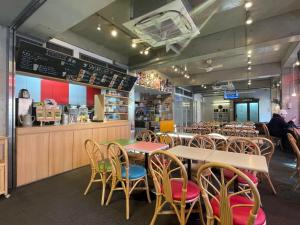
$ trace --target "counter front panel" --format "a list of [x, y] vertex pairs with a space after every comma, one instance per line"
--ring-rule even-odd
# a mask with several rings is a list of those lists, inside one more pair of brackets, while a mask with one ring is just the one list
[[123, 138], [128, 139], [130, 138], [130, 126], [128, 121], [111, 121], [109, 122], [98, 123], [76, 124], [54, 126], [32, 127], [25, 127], [17, 128], [16, 134], [17, 138], [17, 186], [23, 185], [51, 176], [84, 166], [89, 165], [89, 159], [84, 147], [84, 141], [87, 139], [93, 139], [99, 143], [107, 141], [111, 141]]

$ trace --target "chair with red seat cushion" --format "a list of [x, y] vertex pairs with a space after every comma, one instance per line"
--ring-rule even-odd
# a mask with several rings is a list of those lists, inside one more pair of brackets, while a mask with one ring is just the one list
[[[264, 212], [260, 207], [260, 196], [255, 184], [251, 180], [245, 173], [229, 165], [221, 163], [207, 163], [200, 168], [197, 174], [197, 178], [201, 191], [202, 196], [205, 202], [208, 224], [213, 225], [216, 219], [221, 225], [262, 225], [266, 224], [266, 216]], [[247, 189], [239, 190], [235, 190], [233, 186], [234, 186], [235, 179], [239, 179], [245, 183]], [[209, 181], [204, 175], [203, 175], [206, 170], [214, 171]], [[236, 174], [236, 176], [226, 180], [225, 173]]]
[[[258, 183], [258, 179], [256, 175], [248, 171], [245, 171], [241, 170], [242, 172], [248, 176], [255, 185], [259, 184]], [[230, 179], [234, 177], [235, 174], [232, 171], [228, 170], [224, 170], [224, 176], [226, 179]], [[238, 183], [241, 184], [246, 184], [246, 182], [242, 177], [238, 177]]]
[[[185, 225], [196, 203], [200, 204], [198, 213], [200, 213], [201, 219], [203, 223], [203, 219], [200, 201], [200, 190], [197, 184], [191, 181], [188, 181], [186, 169], [180, 160], [174, 155], [169, 152], [160, 150], [151, 153], [149, 157], [149, 169], [151, 173], [155, 187], [156, 191], [156, 203], [154, 215], [152, 219], [150, 224], [153, 225], [155, 222], [158, 215], [163, 214], [175, 214], [179, 220], [181, 225]], [[172, 211], [163, 211], [163, 207], [167, 204], [171, 205]], [[186, 209], [186, 205], [188, 203], [190, 204], [188, 209]]]

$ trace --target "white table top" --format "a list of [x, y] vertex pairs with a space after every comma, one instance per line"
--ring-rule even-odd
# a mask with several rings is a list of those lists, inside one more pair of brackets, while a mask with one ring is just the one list
[[165, 144], [159, 143], [148, 142], [142, 141], [137, 142], [132, 144], [126, 145], [123, 147], [127, 150], [125, 151], [135, 151], [145, 153], [150, 153], [157, 150], [164, 150], [168, 148], [169, 146]]
[[180, 145], [175, 147], [168, 150], [170, 152], [174, 154], [178, 157], [206, 162], [212, 162], [225, 163], [231, 165], [240, 169], [244, 169], [268, 173], [268, 168], [265, 156], [251, 155], [246, 154], [229, 152], [214, 150], [205, 149], [183, 146]]
[[[194, 137], [194, 136], [198, 134], [192, 133], [176, 132], [172, 132], [174, 133], [166, 133], [170, 136], [173, 137], [177, 137], [190, 139]], [[163, 134], [162, 132], [158, 132], [155, 134], [159, 135]]]

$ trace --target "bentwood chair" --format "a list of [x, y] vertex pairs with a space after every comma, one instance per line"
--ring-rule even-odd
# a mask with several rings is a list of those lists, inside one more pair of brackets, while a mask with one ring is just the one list
[[[260, 155], [260, 150], [258, 145], [254, 142], [248, 138], [240, 137], [232, 137], [234, 138], [230, 138], [229, 142], [228, 142], [226, 147], [226, 151], [247, 154]], [[253, 183], [257, 185], [258, 183], [258, 179], [255, 172], [246, 170], [243, 170], [243, 173], [250, 178]], [[229, 171], [225, 170], [225, 176], [227, 179], [231, 179], [235, 175]], [[241, 186], [245, 186], [247, 185], [246, 181], [239, 177], [238, 179], [240, 187]]]
[[146, 132], [145, 130], [142, 136], [142, 141], [151, 142], [157, 142], [157, 136], [154, 132], [150, 130], [146, 130]]
[[[84, 144], [86, 152], [87, 152], [89, 158], [91, 170], [91, 175], [89, 183], [84, 193], [85, 196], [88, 192], [92, 184], [97, 182], [101, 182], [102, 184], [102, 190], [101, 205], [103, 205], [105, 200], [105, 193], [106, 185], [108, 181], [111, 177], [111, 166], [108, 157], [107, 153], [106, 148], [104, 145], [100, 147], [96, 142], [90, 139], [87, 139]], [[96, 179], [97, 175], [99, 175], [100, 179]]]
[[[191, 147], [201, 148], [214, 150], [216, 149], [214, 141], [209, 137], [204, 135], [196, 135], [190, 140], [188, 146]], [[191, 166], [191, 171], [193, 179], [196, 179], [197, 172], [200, 166], [203, 165], [203, 162], [201, 162], [195, 161], [197, 162], [193, 162]], [[211, 174], [207, 173], [207, 177], [208, 176]]]
[[[266, 225], [266, 216], [264, 212], [260, 207], [260, 196], [255, 184], [241, 171], [229, 165], [220, 163], [207, 163], [200, 167], [197, 174], [197, 179], [201, 190], [201, 194], [205, 204], [206, 210], [207, 225], [214, 225], [216, 221], [220, 225]], [[241, 190], [234, 190], [234, 182], [239, 178], [245, 181], [247, 185], [247, 189]], [[231, 179], [225, 179], [225, 170], [235, 174]], [[205, 175], [205, 174], [208, 169], [212, 173], [209, 181]]]
[[[156, 192], [156, 202], [154, 214], [150, 224], [154, 225], [158, 215], [167, 214], [175, 214], [177, 217], [181, 225], [185, 225], [191, 213], [194, 212], [195, 204], [197, 203], [199, 207], [197, 212], [200, 214], [201, 221], [203, 221], [200, 199], [200, 190], [196, 183], [189, 181], [186, 170], [184, 166], [180, 160], [174, 155], [166, 151], [158, 150], [150, 154], [149, 161], [149, 167], [153, 180]], [[172, 210], [164, 210], [166, 205], [170, 206]], [[187, 208], [187, 204], [190, 206]]]
[[175, 143], [174, 145], [174, 141], [172, 137], [166, 133], [162, 134], [161, 134], [157, 136], [157, 142], [168, 145], [170, 149], [171, 148], [174, 147]]
[[227, 143], [227, 138], [224, 136], [220, 134], [216, 133], [211, 133], [207, 135], [209, 137], [214, 141], [216, 149], [217, 150], [225, 151], [225, 150]]
[[[130, 211], [130, 197], [131, 193], [135, 190], [145, 190], [147, 195], [148, 200], [149, 204], [151, 201], [150, 197], [146, 170], [143, 166], [135, 165], [130, 165], [129, 162], [127, 153], [122, 146], [117, 143], [112, 142], [107, 146], [112, 172], [112, 179], [111, 190], [108, 197], [106, 204], [107, 205], [109, 204], [113, 193], [115, 190], [119, 190], [123, 191], [125, 195], [126, 205], [126, 219], [129, 219]], [[137, 186], [141, 183], [144, 183], [144, 187]], [[118, 186], [119, 182], [121, 185], [120, 187]]]
[[[260, 149], [260, 155], [265, 156], [267, 163], [268, 167], [269, 167], [274, 151], [275, 148], [273, 142], [270, 140], [266, 138], [262, 137], [255, 137], [253, 139]], [[263, 177], [267, 179], [270, 186], [274, 194], [276, 195], [276, 191], [271, 179], [269, 173], [259, 173], [259, 174], [263, 175], [259, 177]]]
[[298, 179], [295, 186], [294, 185], [294, 190], [297, 190], [299, 188], [300, 184], [300, 151], [297, 145], [296, 140], [293, 136], [292, 134], [288, 133], [287, 135], [290, 143], [295, 154], [297, 161], [296, 169], [295, 170], [291, 176], [290, 178], [292, 179], [293, 178], [297, 176], [298, 178], [296, 179]]

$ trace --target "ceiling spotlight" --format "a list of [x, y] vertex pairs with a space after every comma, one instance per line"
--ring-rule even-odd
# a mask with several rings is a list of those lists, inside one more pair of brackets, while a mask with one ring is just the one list
[[296, 61], [296, 66], [299, 66], [300, 64], [299, 60]]
[[145, 53], [142, 51], [140, 51], [140, 54], [143, 55]]
[[149, 50], [145, 50], [144, 53], [146, 55], [148, 55], [149, 54]]
[[201, 87], [205, 87], [204, 86], [202, 83]]
[[248, 17], [246, 21], [247, 26], [248, 25], [251, 25], [253, 23], [253, 19], [250, 17]]
[[248, 60], [248, 63], [249, 65], [252, 64], [251, 60]]
[[250, 79], [248, 81], [248, 85], [251, 85], [252, 83]]
[[280, 85], [280, 83], [277, 83], [276, 86], [279, 87]]
[[184, 70], [187, 71], [187, 66], [186, 67], [185, 65]]
[[176, 66], [174, 70], [176, 73], [178, 70], [178, 68]]
[[133, 40], [131, 46], [132, 48], [136, 48], [137, 46], [137, 45]]
[[250, 1], [246, 1], [248, 2], [245, 2], [245, 8], [248, 9], [252, 7], [253, 5], [254, 4]]
[[208, 87], [205, 85], [204, 88], [205, 89]]
[[114, 28], [111, 30], [111, 36], [116, 37], [118, 34], [117, 30]]
[[173, 64], [172, 66], [173, 70], [175, 67]]
[[101, 31], [101, 26], [102, 25], [98, 24], [97, 29], [97, 31]]
[[250, 67], [249, 65], [247, 69], [250, 71], [252, 69], [251, 65]]
[[297, 95], [295, 91], [294, 91], [291, 96], [294, 97], [298, 96]]

